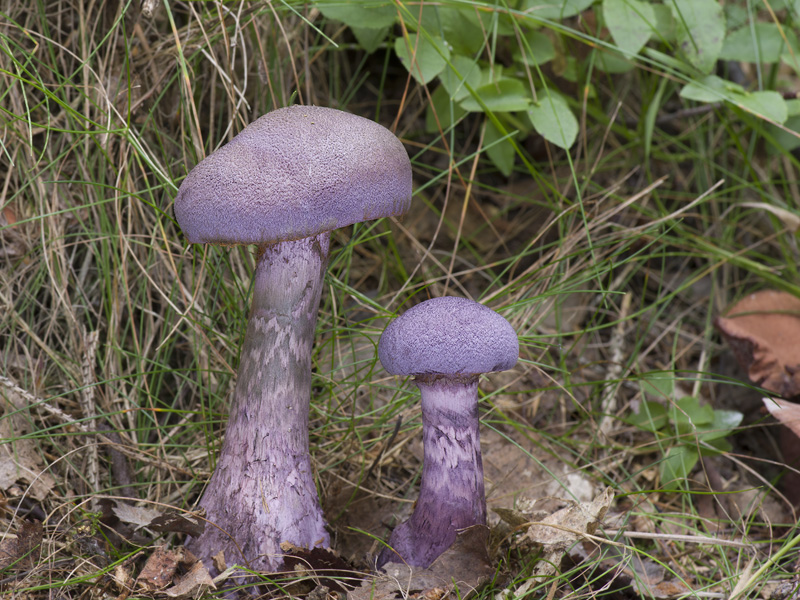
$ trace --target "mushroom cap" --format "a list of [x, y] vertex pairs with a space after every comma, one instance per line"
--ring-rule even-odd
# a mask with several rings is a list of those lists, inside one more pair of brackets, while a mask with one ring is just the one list
[[518, 336], [508, 321], [496, 312], [474, 301], [458, 297], [440, 297], [428, 300], [411, 308], [387, 326], [380, 339], [378, 347], [378, 356], [385, 370], [394, 375], [417, 375], [430, 374], [453, 375], [470, 375], [511, 369], [518, 361], [519, 347]]
[[191, 243], [268, 244], [307, 237], [362, 221], [403, 214], [409, 209], [412, 192], [412, 181], [410, 161], [402, 143], [386, 128], [370, 120], [334, 109], [310, 106], [293, 106], [273, 111], [252, 122], [228, 143], [211, 154], [195, 166], [181, 184], [174, 206], [175, 217]]

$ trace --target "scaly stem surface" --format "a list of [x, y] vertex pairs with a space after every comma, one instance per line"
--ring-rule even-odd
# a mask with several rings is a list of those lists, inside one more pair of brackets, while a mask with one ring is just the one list
[[329, 546], [329, 538], [318, 499], [309, 456], [308, 420], [311, 383], [311, 353], [323, 280], [328, 260], [329, 238], [328, 233], [296, 241], [277, 243], [263, 248], [254, 275], [253, 305], [242, 348], [238, 377], [224, 442], [216, 467], [200, 504], [206, 511], [207, 524], [204, 533], [187, 544], [190, 550], [210, 566], [211, 558], [222, 549], [228, 564], [242, 564], [254, 569], [269, 572], [279, 570], [284, 562], [280, 545], [284, 540], [301, 547]]
[[423, 427], [424, 459], [420, 492], [414, 512], [408, 520], [395, 528], [389, 540], [389, 548], [384, 549], [378, 559], [378, 567], [388, 562], [405, 562], [413, 566], [427, 567], [456, 540], [457, 530], [486, 522], [486, 510], [483, 471], [480, 446], [477, 390], [478, 376], [457, 377], [429, 376], [417, 376], [416, 382], [421, 392]]

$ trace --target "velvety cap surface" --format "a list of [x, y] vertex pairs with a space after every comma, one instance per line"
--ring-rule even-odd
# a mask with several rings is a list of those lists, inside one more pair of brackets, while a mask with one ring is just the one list
[[447, 375], [484, 373], [511, 369], [518, 361], [519, 345], [516, 333], [508, 321], [491, 309], [468, 299], [455, 297], [442, 297], [429, 300], [411, 308], [387, 326], [379, 341], [378, 351], [379, 359], [387, 372], [397, 375], [443, 374]]
[[191, 243], [262, 244], [302, 238], [355, 223], [405, 213], [410, 205], [412, 184], [410, 160], [402, 144], [391, 132], [373, 121], [334, 109], [309, 106], [293, 106], [268, 113], [247, 126], [230, 142], [209, 155], [190, 172], [181, 185], [174, 206], [175, 217]]

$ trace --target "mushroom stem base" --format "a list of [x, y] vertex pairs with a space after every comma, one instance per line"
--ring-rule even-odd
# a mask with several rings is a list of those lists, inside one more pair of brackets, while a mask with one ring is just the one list
[[423, 427], [424, 459], [420, 492], [414, 512], [408, 520], [395, 528], [389, 540], [389, 547], [383, 550], [378, 559], [379, 568], [388, 562], [405, 562], [412, 566], [427, 567], [455, 541], [458, 530], [474, 525], [486, 523], [486, 509], [477, 402], [478, 376], [459, 376], [455, 379], [433, 376], [421, 376], [415, 380], [421, 392]]
[[203, 534], [187, 542], [187, 547], [210, 567], [214, 556], [223, 550], [226, 563], [246, 565], [253, 569], [270, 572], [280, 569], [283, 563], [282, 541], [306, 548], [329, 545], [329, 537], [319, 503], [309, 456], [308, 422], [311, 382], [311, 353], [323, 279], [328, 260], [329, 234], [321, 234], [312, 238], [269, 245], [261, 251], [254, 276], [253, 305], [242, 348], [238, 377], [225, 438], [217, 465], [200, 504], [206, 511], [207, 523]]

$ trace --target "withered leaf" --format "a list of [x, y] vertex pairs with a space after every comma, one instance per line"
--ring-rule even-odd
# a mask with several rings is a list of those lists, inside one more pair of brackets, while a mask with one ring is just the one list
[[605, 516], [614, 497], [613, 489], [608, 487], [590, 502], [576, 503], [555, 512], [540, 521], [531, 524], [523, 539], [541, 547], [543, 551], [542, 559], [535, 568], [536, 574], [541, 576], [552, 575], [560, 563], [565, 551], [586, 534], [594, 535], [599, 524]]
[[149, 524], [148, 527], [153, 530], [160, 533], [184, 533], [194, 537], [198, 537], [203, 533], [205, 526], [205, 521], [196, 521], [192, 519], [190, 514], [180, 514], [176, 512], [170, 512], [156, 516]]
[[286, 553], [284, 557], [284, 565], [286, 569], [303, 572], [313, 576], [319, 584], [335, 591], [348, 591], [343, 582], [352, 577], [354, 568], [331, 550], [319, 547], [308, 549], [285, 543], [280, 546]]
[[41, 543], [43, 535], [42, 523], [36, 521], [23, 521], [18, 530], [15, 538], [5, 538], [0, 545], [0, 571], [10, 567], [23, 570], [32, 568], [36, 563], [36, 550]]
[[177, 598], [201, 598], [208, 589], [217, 589], [208, 571], [201, 561], [197, 560], [190, 568], [188, 572], [181, 576], [176, 578], [175, 585], [165, 590], [165, 594], [170, 597]]
[[465, 529], [459, 532], [455, 542], [426, 569], [395, 563], [388, 563], [382, 568], [386, 573], [366, 582], [348, 594], [348, 600], [395, 600], [407, 598], [411, 595], [438, 600], [452, 600], [465, 598], [490, 580], [495, 572], [491, 565], [486, 546], [489, 532], [488, 527], [477, 525]]
[[165, 546], [157, 547], [147, 560], [143, 568], [136, 581], [137, 585], [149, 591], [162, 590], [172, 583], [178, 566], [183, 560], [184, 557], [182, 548], [174, 549], [169, 549]]
[[800, 309], [800, 299], [786, 292], [773, 290], [765, 290], [748, 295], [729, 309], [725, 317], [718, 317], [714, 323], [732, 349], [737, 362], [748, 374], [750, 381], [786, 398], [800, 394]]
[[122, 522], [134, 525], [137, 527], [147, 527], [156, 519], [161, 516], [160, 512], [151, 508], [131, 505], [125, 502], [117, 501], [115, 505], [111, 508], [115, 516], [119, 518]]
[[763, 398], [763, 402], [770, 413], [784, 425], [790, 429], [796, 436], [800, 437], [800, 404], [793, 403], [778, 399], [772, 398]]

